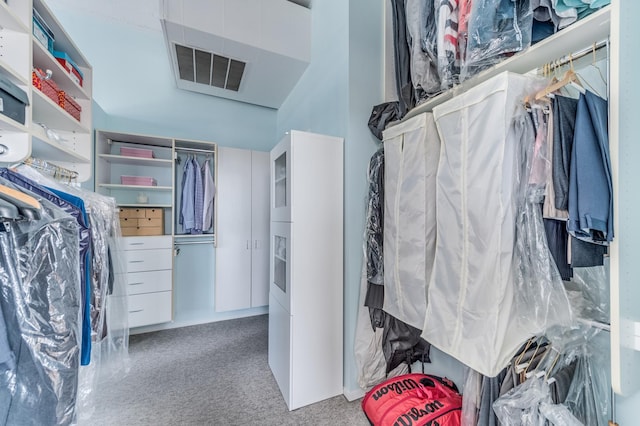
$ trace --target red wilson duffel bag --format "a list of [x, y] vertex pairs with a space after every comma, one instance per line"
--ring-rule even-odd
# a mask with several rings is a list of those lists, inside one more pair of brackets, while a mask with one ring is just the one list
[[455, 386], [450, 380], [431, 375], [419, 374], [408, 374], [392, 378], [375, 386], [363, 397], [362, 408], [370, 423], [375, 426], [460, 426], [461, 420], [462, 397]]

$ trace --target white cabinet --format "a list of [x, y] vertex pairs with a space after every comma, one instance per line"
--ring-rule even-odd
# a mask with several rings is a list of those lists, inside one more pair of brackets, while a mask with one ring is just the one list
[[[78, 181], [85, 181], [91, 177], [92, 103], [92, 67], [42, 0], [24, 0], [20, 1], [0, 2], [0, 73], [27, 94], [29, 100], [23, 124], [0, 114], [0, 130], [2, 134], [0, 145], [0, 162], [11, 163], [23, 160], [30, 156], [49, 161], [78, 173]], [[54, 37], [53, 49], [63, 52], [73, 61], [83, 76], [82, 86], [57, 60], [52, 54], [33, 34], [33, 12], [34, 8], [50, 29]], [[76, 103], [81, 109], [79, 121], [60, 105], [58, 97], [50, 98], [32, 85], [32, 72], [34, 68], [51, 71], [51, 77], [60, 91], [64, 91], [71, 100], [67, 104]]]
[[270, 246], [269, 346], [268, 351], [269, 364], [288, 407], [292, 410], [342, 393], [343, 381], [343, 139], [298, 131], [292, 131], [271, 151], [271, 210], [272, 216]]
[[269, 225], [269, 153], [224, 147], [219, 147], [218, 152], [217, 199], [221, 200], [218, 206], [218, 230], [216, 250], [216, 270], [214, 304], [217, 312], [236, 310], [268, 305]]
[[125, 237], [123, 245], [123, 259], [125, 267], [128, 299], [128, 319], [129, 327], [136, 327], [172, 321], [172, 236], [152, 236], [150, 237]]

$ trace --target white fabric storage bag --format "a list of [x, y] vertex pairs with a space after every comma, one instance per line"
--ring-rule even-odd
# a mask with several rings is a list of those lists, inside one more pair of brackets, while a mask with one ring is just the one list
[[427, 285], [431, 272], [435, 254], [436, 228], [435, 182], [440, 149], [440, 141], [432, 113], [424, 113], [383, 131], [383, 138], [385, 153], [385, 198], [383, 239], [384, 255], [384, 280], [385, 292], [383, 308], [385, 312], [414, 327], [421, 329], [424, 323], [427, 301]]
[[440, 161], [438, 167], [436, 195], [437, 211], [437, 241], [433, 271], [428, 287], [428, 302], [422, 336], [433, 345], [486, 376], [494, 377], [507, 364], [523, 341], [530, 336], [517, 318], [518, 313], [514, 311], [514, 280], [513, 259], [516, 207], [514, 196], [517, 189], [515, 180], [516, 130], [512, 125], [516, 111], [523, 111], [521, 104], [524, 97], [540, 88], [539, 80], [512, 73], [503, 73], [434, 108], [434, 115], [442, 143]]

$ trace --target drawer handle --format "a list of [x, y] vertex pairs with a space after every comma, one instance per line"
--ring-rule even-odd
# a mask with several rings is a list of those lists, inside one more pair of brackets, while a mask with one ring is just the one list
[[129, 263], [143, 263], [146, 261], [142, 260], [131, 260], [133, 261], [129, 261]]
[[129, 283], [130, 286], [141, 285], [145, 283], [143, 282], [137, 282], [133, 283]]
[[137, 242], [135, 243], [129, 243], [129, 245], [134, 246], [144, 245], [146, 243], [142, 242]]
[[129, 313], [137, 313], [142, 312], [145, 310], [143, 309], [138, 309], [140, 310], [129, 311]]

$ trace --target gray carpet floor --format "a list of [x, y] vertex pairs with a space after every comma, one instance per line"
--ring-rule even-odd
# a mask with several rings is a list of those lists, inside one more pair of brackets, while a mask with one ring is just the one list
[[364, 426], [369, 424], [360, 407], [360, 401], [348, 402], [342, 395], [289, 412], [268, 365], [268, 316], [259, 316], [131, 336], [129, 349], [131, 369], [128, 375], [115, 382], [102, 383], [96, 393], [96, 408], [90, 420], [82, 423], [93, 425], [324, 425], [338, 426], [345, 425]]

